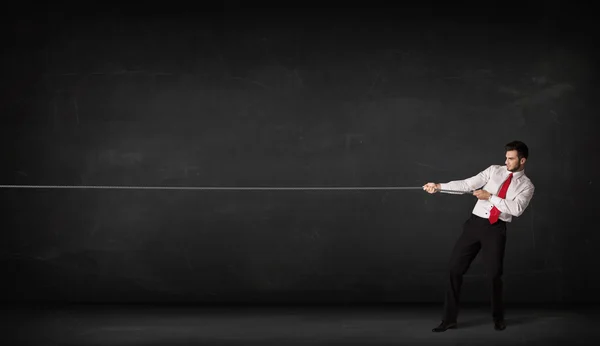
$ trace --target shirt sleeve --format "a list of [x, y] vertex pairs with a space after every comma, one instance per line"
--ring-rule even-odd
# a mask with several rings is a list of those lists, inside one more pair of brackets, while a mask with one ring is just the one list
[[443, 190], [447, 190], [462, 191], [466, 192], [475, 190], [484, 186], [489, 180], [494, 166], [492, 165], [486, 169], [480, 172], [476, 175], [466, 179], [462, 180], [458, 180], [452, 181], [445, 183], [441, 183], [440, 186], [443, 191], [439, 191], [443, 193], [456, 194], [461, 194], [457, 192], [447, 192]]
[[525, 210], [529, 204], [533, 196], [535, 188], [531, 183], [530, 185], [517, 195], [514, 200], [507, 200], [494, 195], [489, 200], [500, 212], [509, 214], [516, 217], [520, 216]]

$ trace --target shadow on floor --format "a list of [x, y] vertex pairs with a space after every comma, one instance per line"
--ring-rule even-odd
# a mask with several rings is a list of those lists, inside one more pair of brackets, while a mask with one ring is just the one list
[[[488, 325], [493, 325], [493, 320], [489, 317], [481, 317], [479, 318], [469, 318], [459, 322], [458, 327], [461, 328], [467, 328], [483, 326]], [[514, 326], [530, 324], [535, 322], [541, 318], [539, 316], [531, 315], [527, 315], [523, 316], [519, 316], [504, 319], [507, 327]]]

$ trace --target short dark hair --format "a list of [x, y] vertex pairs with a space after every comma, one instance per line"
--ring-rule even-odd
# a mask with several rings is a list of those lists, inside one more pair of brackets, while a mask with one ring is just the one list
[[519, 159], [524, 158], [528, 158], [529, 151], [527, 145], [524, 143], [520, 141], [513, 141], [511, 142], [506, 144], [505, 146], [505, 150], [508, 151], [516, 150]]

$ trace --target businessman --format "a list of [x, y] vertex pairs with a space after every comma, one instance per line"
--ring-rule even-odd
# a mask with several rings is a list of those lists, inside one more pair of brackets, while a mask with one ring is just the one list
[[460, 292], [464, 275], [477, 255], [481, 250], [491, 289], [491, 308], [494, 330], [505, 330], [503, 295], [503, 263], [507, 233], [507, 223], [511, 222], [513, 217], [517, 217], [523, 214], [532, 199], [534, 192], [534, 186], [531, 181], [525, 174], [525, 166], [529, 155], [528, 148], [523, 142], [514, 141], [505, 145], [505, 166], [492, 165], [474, 176], [463, 180], [451, 181], [447, 183], [428, 183], [423, 186], [424, 190], [431, 194], [438, 192], [453, 191], [474, 191], [473, 195], [478, 199], [470, 217], [464, 222], [462, 232], [454, 246], [449, 263], [443, 315], [441, 324], [434, 328], [432, 332], [443, 332], [457, 327]]

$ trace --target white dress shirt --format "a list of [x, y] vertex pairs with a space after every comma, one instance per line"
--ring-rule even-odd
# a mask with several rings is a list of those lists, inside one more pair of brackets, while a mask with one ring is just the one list
[[490, 214], [491, 209], [495, 206], [500, 212], [499, 219], [507, 222], [511, 222], [513, 216], [518, 217], [524, 212], [533, 196], [534, 192], [534, 186], [530, 179], [525, 175], [524, 170], [519, 172], [514, 172], [511, 182], [506, 193], [506, 198], [500, 198], [497, 195], [502, 185], [511, 173], [506, 166], [492, 165], [475, 176], [462, 180], [453, 181], [439, 184], [443, 193], [454, 193], [452, 192], [444, 192], [443, 190], [468, 191], [476, 190], [481, 188], [494, 195], [488, 200], [478, 200], [472, 212], [475, 215], [488, 219]]

